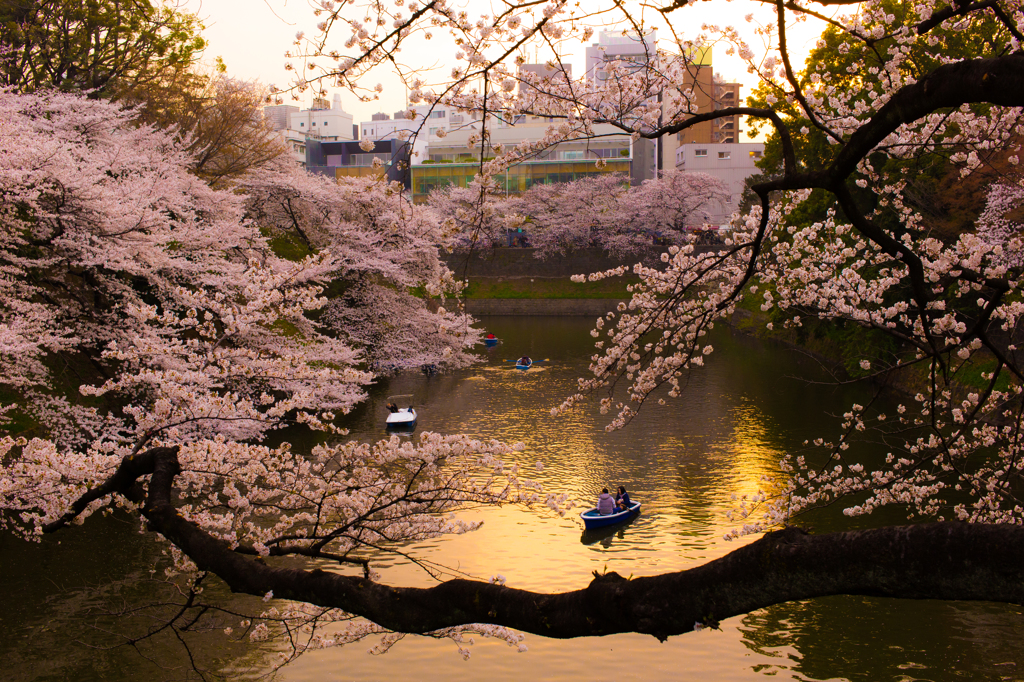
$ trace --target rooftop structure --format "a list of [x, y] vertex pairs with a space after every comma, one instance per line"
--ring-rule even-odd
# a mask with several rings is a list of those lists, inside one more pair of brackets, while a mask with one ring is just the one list
[[605, 81], [607, 74], [604, 65], [609, 61], [632, 62], [640, 68], [648, 64], [657, 64], [657, 33], [655, 29], [641, 35], [632, 32], [600, 31], [598, 35], [598, 41], [586, 48], [586, 77], [595, 82]]
[[264, 115], [278, 133], [298, 165], [306, 166], [306, 143], [307, 139], [320, 140], [352, 140], [352, 116], [343, 110], [340, 95], [335, 94], [332, 102], [322, 98], [317, 98], [309, 109], [304, 110], [292, 105], [273, 105], [264, 107]]

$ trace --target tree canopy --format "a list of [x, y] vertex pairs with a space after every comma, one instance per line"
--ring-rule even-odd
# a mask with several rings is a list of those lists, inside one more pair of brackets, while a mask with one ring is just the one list
[[459, 249], [471, 249], [503, 243], [508, 230], [525, 229], [539, 258], [563, 256], [582, 249], [599, 248], [620, 259], [648, 256], [656, 239], [669, 243], [684, 243], [692, 240], [694, 230], [705, 227], [713, 214], [723, 212], [729, 190], [722, 180], [703, 173], [686, 173], [670, 170], [633, 188], [622, 174], [611, 173], [589, 176], [571, 182], [536, 184], [519, 196], [507, 197], [488, 196], [481, 205], [479, 188], [446, 187], [432, 192], [430, 204], [449, 226]]
[[214, 66], [206, 66], [200, 61], [207, 46], [198, 17], [162, 0], [89, 0], [85, 2], [11, 0], [0, 4], [0, 85], [25, 93], [50, 89], [77, 93], [140, 108], [135, 120], [175, 131], [190, 156], [193, 172], [210, 184], [230, 183], [250, 169], [267, 164], [284, 153], [284, 146], [261, 114], [268, 93], [261, 85], [227, 77], [225, 64], [218, 58]]
[[[591, 373], [555, 412], [596, 396], [619, 429], [650, 399], [672, 401], [713, 350], [705, 335], [743, 304], [774, 314], [768, 326], [799, 328], [809, 318], [857, 326], [893, 340], [855, 359], [864, 376], [917, 388], [889, 414], [875, 401], [850, 406], [838, 433], [827, 433], [778, 463], [786, 481], [738, 503], [735, 534], [771, 532], [722, 559], [683, 573], [632, 579], [601, 575], [577, 593], [542, 595], [475, 581], [450, 581], [423, 591], [381, 584], [363, 552], [368, 546], [473, 530], [449, 514], [469, 504], [545, 503], [561, 511], [565, 500], [546, 494], [501, 463], [510, 446], [458, 436], [427, 436], [419, 443], [323, 444], [301, 455], [262, 439], [285, 423], [336, 433], [335, 416], [357, 404], [380, 356], [379, 335], [402, 335], [380, 312], [392, 304], [417, 311], [401, 355], [461, 364], [474, 334], [464, 316], [407, 296], [413, 286], [439, 296], [459, 289], [435, 258], [445, 230], [385, 185], [335, 185], [274, 168], [248, 175], [236, 193], [210, 187], [184, 172], [189, 160], [178, 142], [154, 129], [126, 125], [128, 115], [109, 104], [64, 95], [3, 95], [0, 357], [4, 384], [46, 429], [36, 437], [0, 436], [0, 524], [32, 538], [114, 505], [136, 515], [171, 544], [190, 604], [210, 572], [239, 592], [293, 600], [285, 615], [268, 609], [252, 625], [254, 638], [362, 614], [384, 632], [452, 632], [481, 622], [511, 640], [507, 627], [564, 638], [628, 630], [664, 637], [780, 601], [838, 593], [1020, 602], [1024, 366], [1018, 348], [1021, 313], [1020, 177], [991, 186], [986, 210], [973, 227], [945, 240], [934, 237], [931, 216], [912, 200], [909, 162], [944, 153], [966, 178], [987, 151], [1007, 149], [1019, 138], [1024, 76], [1019, 3], [964, 4], [864, 2], [855, 13], [825, 19], [856, 53], [841, 61], [851, 80], [794, 71], [786, 36], [793, 14], [823, 17], [831, 3], [765, 3], [774, 12], [768, 54], [756, 54], [732, 29], [713, 27], [645, 60], [609, 61], [602, 82], [519, 74], [523, 46], [590, 39], [596, 17], [642, 32], [645, 9], [619, 2], [583, 10], [562, 1], [509, 3], [479, 21], [443, 2], [350, 5], [320, 2], [320, 31], [306, 43], [323, 79], [356, 87], [378, 65], [403, 66], [397, 55], [412, 36], [444, 31], [459, 44], [450, 77], [434, 85], [407, 71], [411, 103], [446, 104], [481, 116], [537, 115], [555, 120], [544, 137], [489, 155], [480, 143], [479, 206], [496, 193], [496, 173], [563, 140], [594, 136], [597, 125], [612, 125], [638, 139], [668, 136], [717, 117], [741, 115], [766, 122], [777, 136], [781, 161], [777, 174], [751, 185], [758, 203], [734, 219], [731, 240], [713, 254], [672, 246], [657, 267], [637, 266], [632, 299], [598, 321]], [[727, 40], [764, 81], [764, 104], [700, 111], [687, 79], [700, 45]], [[887, 505], [935, 522], [813, 537], [788, 527], [810, 509], [839, 504], [853, 518]], [[848, 446], [870, 428], [889, 451], [883, 466], [867, 467]], [[52, 375], [53, 359], [73, 356], [82, 368], [81, 397]], [[660, 7], [659, 16], [683, 26], [690, 6], [683, 0]], [[287, 556], [329, 561], [335, 570], [293, 568], [278, 561]], [[942, 33], [966, 27], [987, 40], [949, 43]], [[595, 608], [615, 608], [615, 626], [593, 625]], [[284, 259], [269, 246], [273, 238], [287, 238], [297, 251]], [[341, 291], [321, 295], [339, 277]]]
[[0, 7], [0, 42], [7, 50], [0, 61], [0, 84], [26, 92], [46, 88], [89, 92], [92, 97], [117, 98], [136, 88], [193, 66], [207, 45], [200, 34], [201, 24], [195, 16], [160, 2], [154, 3], [149, 0], [6, 0]]

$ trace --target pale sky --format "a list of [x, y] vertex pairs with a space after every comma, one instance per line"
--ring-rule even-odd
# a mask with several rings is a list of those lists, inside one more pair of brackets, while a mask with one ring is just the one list
[[[291, 81], [284, 67], [286, 51], [294, 48], [295, 35], [300, 30], [313, 35], [317, 21], [307, 0], [181, 0], [187, 10], [198, 14], [207, 26], [204, 35], [210, 43], [205, 57], [210, 61], [219, 56], [224, 59], [230, 76], [284, 87]], [[694, 26], [693, 34], [682, 34], [683, 39], [696, 38], [702, 22], [735, 26], [755, 51], [763, 47], [762, 40], [753, 34], [754, 23], [745, 22], [745, 16], [751, 14], [762, 21], [774, 21], [774, 13], [765, 9], [763, 4], [746, 0], [721, 0], [717, 2], [700, 2], [675, 14], [676, 28]], [[337, 90], [342, 96], [342, 107], [352, 114], [356, 123], [369, 119], [374, 112], [383, 111], [391, 114], [405, 107], [405, 89], [400, 85], [390, 85], [388, 77], [381, 75], [366, 85], [371, 88], [379, 79], [386, 87], [379, 102], [360, 103], [352, 93]], [[431, 43], [422, 41], [404, 52], [405, 60], [417, 66], [434, 66], [445, 74], [456, 61], [451, 57], [455, 51], [436, 39]], [[743, 83], [742, 97], [746, 98], [756, 81], [739, 59], [726, 55], [726, 46], [715, 46], [714, 54], [715, 71], [726, 79]], [[821, 24], [804, 23], [790, 29], [790, 42], [799, 57], [794, 55], [794, 68], [801, 68], [807, 51], [821, 32]], [[580, 45], [571, 53], [562, 53], [561, 59], [572, 64], [573, 74], [581, 74], [584, 67], [584, 46]], [[487, 0], [468, 0], [470, 16], [488, 11], [490, 4]], [[659, 29], [659, 46], [669, 47], [670, 32]], [[311, 104], [312, 95], [307, 92], [299, 102], [290, 102], [306, 108]], [[648, 20], [657, 19], [656, 13], [647, 12]], [[339, 49], [345, 37], [338, 35]]]

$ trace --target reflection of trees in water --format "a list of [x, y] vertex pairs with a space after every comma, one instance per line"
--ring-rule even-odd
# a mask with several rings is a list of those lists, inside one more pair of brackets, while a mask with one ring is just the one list
[[769, 675], [781, 669], [797, 673], [799, 679], [824, 680], [840, 678], [853, 681], [902, 680], [926, 680], [934, 682], [993, 679], [1021, 679], [1024, 674], [1024, 651], [1018, 645], [1024, 635], [1024, 624], [1019, 607], [988, 603], [916, 601], [843, 596], [777, 605], [745, 616], [739, 626], [745, 646], [760, 655], [778, 660], [778, 666], [761, 662], [753, 669]]
[[[115, 680], [200, 680], [189, 666], [189, 655], [177, 637], [183, 638], [200, 667], [215, 671], [231, 670], [230, 680], [250, 679], [266, 673], [276, 662], [272, 645], [237, 644], [223, 634], [224, 627], [233, 626], [237, 634], [240, 617], [209, 613], [187, 630], [182, 627], [196, 615], [195, 609], [176, 622], [179, 630], [165, 629], [132, 645], [124, 644], [163, 627], [179, 610], [186, 597], [177, 584], [167, 581], [162, 569], [170, 562], [162, 562], [155, 574], [150, 573], [154, 558], [165, 546], [137, 533], [134, 525], [119, 519], [93, 519], [77, 532], [44, 537], [41, 543], [28, 543], [10, 536], [0, 536], [0, 555], [3, 559], [0, 601], [5, 605], [0, 620], [0, 678], [7, 682], [83, 682]], [[215, 597], [219, 604], [244, 612], [260, 612], [267, 607], [257, 598], [231, 595], [219, 580], [207, 579], [205, 596]]]

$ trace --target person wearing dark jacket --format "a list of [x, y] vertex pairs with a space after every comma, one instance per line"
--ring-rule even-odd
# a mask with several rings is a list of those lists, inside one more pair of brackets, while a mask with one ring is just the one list
[[615, 501], [618, 508], [623, 510], [628, 509], [631, 505], [631, 501], [629, 495], [624, 486], [619, 486]]

